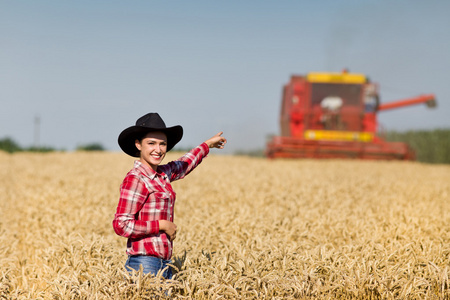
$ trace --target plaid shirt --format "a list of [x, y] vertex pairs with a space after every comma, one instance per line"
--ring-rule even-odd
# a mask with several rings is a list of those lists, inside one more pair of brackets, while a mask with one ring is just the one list
[[172, 255], [172, 243], [164, 232], [159, 231], [159, 220], [168, 220], [173, 222], [174, 218], [174, 207], [176, 194], [172, 188], [171, 182], [183, 178], [195, 168], [209, 152], [209, 148], [206, 143], [203, 143], [178, 159], [167, 164], [158, 166], [156, 172], [151, 168], [143, 164], [139, 161], [135, 161], [134, 168], [128, 172], [121, 185], [120, 190], [120, 197], [116, 213], [113, 222], [113, 228], [118, 235], [128, 238], [127, 247], [127, 255], [145, 255], [158, 257], [164, 259], [170, 259]]

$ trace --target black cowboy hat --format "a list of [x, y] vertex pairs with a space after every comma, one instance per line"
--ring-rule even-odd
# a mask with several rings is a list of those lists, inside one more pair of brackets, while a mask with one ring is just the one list
[[158, 113], [149, 113], [139, 118], [136, 122], [136, 125], [127, 128], [120, 133], [118, 140], [119, 145], [124, 152], [131, 156], [135, 157], [139, 157], [139, 151], [135, 145], [135, 140], [142, 138], [142, 136], [149, 132], [155, 131], [159, 131], [165, 133], [167, 137], [167, 151], [171, 150], [181, 139], [183, 135], [183, 128], [179, 125], [171, 127], [167, 127], [162, 119]]

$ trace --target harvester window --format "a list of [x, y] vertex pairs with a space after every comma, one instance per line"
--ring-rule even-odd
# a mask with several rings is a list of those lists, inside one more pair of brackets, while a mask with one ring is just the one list
[[377, 95], [366, 95], [364, 101], [365, 111], [368, 112], [374, 112], [377, 110], [379, 101]]
[[364, 98], [364, 102], [365, 112], [373, 113], [374, 112], [378, 110], [379, 102], [379, 98], [377, 93], [376, 86], [375, 84], [367, 84], [365, 88], [364, 94], [365, 94]]
[[342, 106], [357, 106], [361, 105], [361, 85], [357, 84], [342, 84], [320, 83], [312, 83], [312, 89], [311, 98], [313, 106], [318, 105], [320, 106], [323, 100], [330, 97], [342, 99]]

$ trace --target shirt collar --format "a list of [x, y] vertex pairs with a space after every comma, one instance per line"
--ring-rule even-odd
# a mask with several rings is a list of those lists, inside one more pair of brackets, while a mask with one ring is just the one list
[[144, 164], [138, 160], [137, 159], [134, 163], [134, 168], [140, 172], [144, 175], [148, 177], [152, 180], [157, 176], [159, 176], [165, 178], [166, 176], [167, 175], [163, 172], [159, 172], [159, 168], [157, 168], [157, 171], [155, 171], [150, 167]]

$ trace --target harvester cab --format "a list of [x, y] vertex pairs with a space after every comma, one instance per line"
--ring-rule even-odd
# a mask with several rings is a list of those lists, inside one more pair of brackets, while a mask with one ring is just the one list
[[432, 107], [436, 104], [434, 95], [425, 95], [385, 104], [380, 103], [377, 84], [373, 83], [363, 74], [343, 72], [339, 73], [310, 73], [305, 76], [292, 76], [290, 81], [283, 87], [283, 91], [280, 118], [281, 136], [274, 137], [267, 144], [266, 155], [270, 158], [284, 157], [289, 158], [350, 158], [373, 159], [414, 159], [414, 153], [405, 143], [388, 143], [377, 135], [378, 126], [376, 114], [380, 111], [422, 103]]

